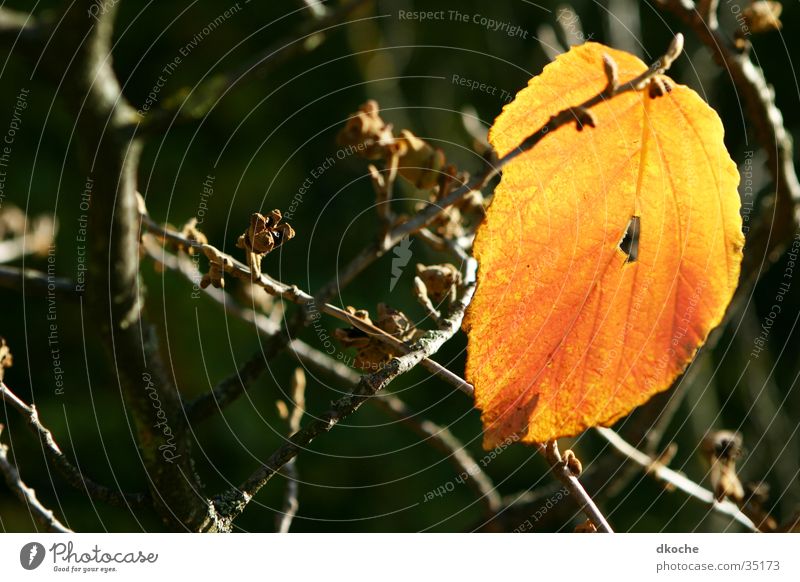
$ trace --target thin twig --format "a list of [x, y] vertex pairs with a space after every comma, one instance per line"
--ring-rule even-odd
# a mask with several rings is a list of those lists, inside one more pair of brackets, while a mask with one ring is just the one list
[[596, 430], [615, 450], [641, 467], [650, 475], [659, 480], [710, 506], [712, 510], [729, 516], [750, 530], [757, 532], [758, 530], [754, 523], [734, 504], [727, 500], [720, 502], [716, 501], [713, 492], [700, 486], [682, 474], [654, 461], [654, 459], [634, 447], [609, 428], [597, 427]]
[[[8, 457], [8, 446], [0, 442], [0, 470], [8, 487], [21, 502], [26, 505], [31, 515], [51, 533], [73, 533], [73, 531], [61, 523], [55, 516], [52, 510], [45, 507], [38, 499], [34, 490], [26, 485], [22, 480], [18, 470], [11, 462]], [[0, 423], [0, 435], [4, 426]]]
[[67, 459], [56, 442], [50, 430], [41, 423], [35, 405], [29, 405], [13, 393], [5, 383], [0, 380], [0, 398], [27, 418], [28, 424], [30, 428], [38, 438], [45, 454], [50, 461], [63, 475], [68, 483], [78, 490], [84, 491], [93, 499], [105, 502], [118, 507], [150, 507], [150, 495], [142, 493], [126, 493], [114, 490], [104, 485], [99, 484], [87, 477], [74, 465]]
[[321, 0], [300, 0], [300, 4], [306, 7], [312, 16], [314, 18], [318, 19], [324, 17], [328, 14], [329, 10]]
[[0, 265], [0, 287], [21, 291], [27, 296], [36, 295], [40, 296], [47, 295], [49, 291], [62, 298], [73, 300], [77, 300], [79, 296], [74, 282], [67, 278], [51, 276], [43, 272], [31, 269], [25, 269], [12, 266]]
[[613, 534], [613, 530], [602, 513], [580, 483], [577, 476], [562, 458], [555, 441], [551, 441], [545, 444], [537, 444], [538, 448], [550, 465], [552, 472], [567, 488], [572, 496], [579, 502], [581, 510], [600, 532]]

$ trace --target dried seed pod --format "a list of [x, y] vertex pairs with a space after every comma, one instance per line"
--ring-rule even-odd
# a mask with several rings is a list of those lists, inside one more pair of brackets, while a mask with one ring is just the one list
[[597, 528], [588, 518], [587, 520], [575, 527], [574, 533], [597, 533]]
[[424, 284], [429, 298], [433, 301], [435, 305], [441, 304], [445, 299], [454, 300], [457, 292], [457, 286], [461, 284], [462, 278], [460, 271], [453, 265], [448, 263], [446, 264], [426, 266], [418, 263], [416, 267], [418, 276]]
[[444, 154], [439, 148], [435, 148], [425, 141], [418, 138], [408, 130], [402, 130], [401, 137], [396, 139], [399, 149], [398, 174], [419, 189], [427, 189], [432, 188], [438, 184], [441, 173], [446, 161]]
[[737, 433], [723, 430], [710, 433], [703, 438], [701, 448], [710, 464], [710, 478], [716, 499], [720, 502], [727, 497], [737, 502], [741, 502], [744, 497], [744, 489], [736, 472], [736, 462], [742, 453], [742, 437]]
[[[184, 237], [185, 238], [193, 242], [203, 245], [208, 243], [208, 239], [197, 227], [197, 219], [192, 217], [183, 227], [181, 232]], [[189, 245], [185, 248], [181, 245], [179, 249], [185, 251], [190, 255], [196, 255], [196, 247]]]
[[580, 461], [571, 449], [569, 449], [564, 452], [563, 456], [563, 460], [566, 466], [569, 470], [572, 475], [576, 477], [580, 476], [582, 472], [582, 464]]
[[[346, 347], [354, 347], [357, 351], [355, 362], [356, 367], [366, 370], [374, 370], [386, 364], [393, 358], [401, 354], [397, 349], [378, 338], [354, 327], [345, 329], [338, 329], [334, 331], [334, 336]], [[367, 310], [357, 310], [351, 306], [346, 307], [348, 312], [366, 323], [374, 326], [401, 341], [406, 342], [413, 341], [424, 333], [417, 329], [405, 314], [382, 303], [378, 305], [377, 317], [374, 322], [370, 320]]]
[[386, 146], [392, 144], [394, 140], [390, 125], [385, 123], [379, 114], [379, 107], [376, 101], [370, 99], [357, 112], [350, 117], [344, 127], [337, 136], [337, 144], [349, 148], [363, 158], [373, 160], [386, 158]]

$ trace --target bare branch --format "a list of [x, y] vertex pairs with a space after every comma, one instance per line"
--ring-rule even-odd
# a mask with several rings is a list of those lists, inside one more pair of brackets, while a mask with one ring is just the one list
[[38, 20], [33, 15], [4, 8], [0, 8], [0, 50], [7, 50], [12, 52], [16, 49], [27, 50], [33, 44], [38, 42], [42, 37]]
[[684, 475], [673, 470], [657, 462], [628, 443], [612, 430], [607, 428], [597, 427], [596, 430], [615, 450], [643, 468], [650, 475], [659, 480], [672, 486], [690, 496], [710, 506], [712, 510], [729, 516], [751, 531], [759, 531], [755, 525], [736, 505], [729, 501], [717, 502], [712, 491], [704, 488], [689, 479]]
[[[22, 480], [17, 468], [11, 463], [8, 457], [8, 447], [0, 442], [0, 470], [8, 487], [21, 502], [26, 505], [31, 515], [52, 533], [73, 533], [71, 529], [62, 524], [54, 515], [52, 511], [44, 506], [38, 499], [34, 490], [26, 485]], [[0, 423], [0, 435], [4, 426]]]
[[71, 486], [86, 493], [91, 498], [114, 506], [131, 508], [151, 506], [150, 495], [142, 493], [125, 493], [97, 483], [84, 475], [79, 469], [68, 460], [56, 442], [50, 430], [41, 423], [35, 406], [27, 404], [12, 392], [4, 382], [0, 381], [0, 398], [21, 414], [26, 417], [29, 427], [38, 438], [45, 454], [49, 460], [59, 471]]
[[224, 526], [229, 525], [242, 512], [255, 494], [292, 458], [317, 437], [331, 430], [338, 422], [354, 413], [368, 400], [374, 396], [394, 379], [417, 365], [426, 357], [433, 354], [459, 330], [466, 308], [472, 299], [475, 287], [474, 269], [467, 279], [460, 298], [452, 307], [450, 312], [444, 320], [441, 329], [427, 332], [413, 347], [409, 353], [393, 359], [383, 368], [371, 374], [362, 376], [356, 388], [348, 395], [334, 402], [330, 410], [323, 413], [289, 438], [287, 442], [272, 454], [261, 467], [239, 487], [219, 495], [213, 502]]
[[[247, 385], [261, 375], [266, 369], [266, 362], [278, 352], [272, 349], [280, 327], [273, 321], [252, 309], [241, 306], [223, 290], [208, 286], [203, 291], [232, 314], [254, 325], [266, 339], [266, 349], [260, 349], [238, 371], [221, 382], [208, 394], [199, 397], [186, 405], [188, 417], [194, 421], [200, 421], [236, 399], [243, 393]], [[458, 471], [469, 476], [467, 483], [478, 495], [488, 515], [495, 513], [502, 504], [491, 480], [469, 454], [466, 449], [449, 430], [428, 420], [417, 421], [418, 415], [396, 396], [391, 394], [384, 394], [372, 400], [375, 404], [425, 438], [425, 442], [444, 453]], [[327, 356], [299, 339], [294, 339], [285, 347], [306, 367], [328, 376], [352, 389], [359, 383], [360, 375], [344, 364]], [[145, 249], [151, 257], [167, 268], [179, 272], [189, 281], [194, 283], [200, 279], [200, 273], [193, 261], [186, 255], [174, 255], [145, 242]]]

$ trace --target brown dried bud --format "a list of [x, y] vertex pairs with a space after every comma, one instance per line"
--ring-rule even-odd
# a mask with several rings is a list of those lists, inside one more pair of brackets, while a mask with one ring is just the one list
[[421, 264], [416, 264], [417, 275], [424, 284], [428, 297], [433, 301], [435, 305], [441, 304], [445, 299], [449, 299], [452, 303], [455, 299], [458, 285], [462, 283], [462, 277], [460, 272], [454, 265], [447, 263], [448, 264], [426, 266]]
[[582, 523], [575, 527], [574, 533], [597, 533], [597, 527], [588, 519]]
[[567, 449], [563, 455], [563, 460], [566, 466], [572, 475], [576, 477], [580, 476], [582, 472], [582, 464], [580, 461], [571, 449]]
[[281, 224], [282, 214], [277, 208], [265, 216], [259, 213], [252, 213], [249, 228], [238, 238], [237, 247], [262, 255], [267, 254], [295, 236], [295, 230], [287, 223]]
[[761, 0], [756, 0], [742, 11], [745, 23], [751, 32], [755, 34], [779, 30], [783, 27], [779, 18], [782, 12], [782, 7], [781, 2]]
[[441, 150], [433, 146], [404, 129], [397, 138], [393, 133], [392, 127], [380, 117], [378, 104], [374, 101], [368, 101], [354, 114], [349, 118], [345, 126], [338, 134], [337, 141], [339, 145], [365, 159], [390, 161], [396, 159], [398, 169], [397, 173], [416, 187], [422, 189], [432, 189], [438, 184], [441, 171], [445, 164], [445, 156]]
[[13, 364], [13, 357], [11, 353], [10, 349], [3, 337], [0, 337], [0, 382], [4, 379], [5, 368], [10, 368]]
[[232, 269], [233, 266], [229, 258], [214, 247], [210, 245], [206, 245], [201, 248], [209, 261], [209, 272], [203, 276], [200, 283], [200, 287], [204, 289], [210, 284], [217, 288], [225, 288], [224, 274], [226, 270]]

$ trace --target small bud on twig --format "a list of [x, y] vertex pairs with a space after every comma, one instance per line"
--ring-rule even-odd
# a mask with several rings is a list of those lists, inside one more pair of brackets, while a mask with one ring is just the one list
[[567, 449], [563, 454], [563, 461], [573, 476], [578, 477], [582, 474], [582, 464], [580, 461], [571, 449]]
[[618, 69], [618, 65], [610, 55], [604, 53], [603, 58], [604, 69], [607, 79], [607, 85], [605, 93], [608, 97], [615, 93], [619, 86]]

